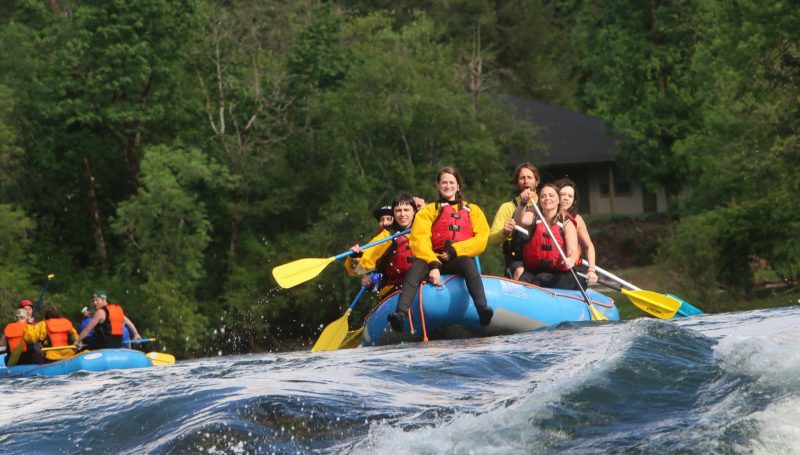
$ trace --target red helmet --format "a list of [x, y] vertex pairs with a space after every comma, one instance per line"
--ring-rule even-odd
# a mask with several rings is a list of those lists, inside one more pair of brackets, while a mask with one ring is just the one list
[[18, 308], [22, 308], [26, 306], [28, 306], [33, 307], [33, 303], [29, 300], [23, 300], [19, 302], [18, 307]]

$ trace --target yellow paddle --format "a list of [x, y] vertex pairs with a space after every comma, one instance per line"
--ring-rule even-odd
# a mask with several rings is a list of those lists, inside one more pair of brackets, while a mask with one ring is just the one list
[[639, 308], [648, 313], [662, 319], [672, 319], [676, 314], [682, 303], [670, 297], [652, 291], [642, 290], [633, 291], [622, 288], [620, 292], [628, 297], [631, 302]]
[[349, 331], [344, 339], [339, 346], [338, 349], [352, 349], [356, 348], [360, 346], [362, 341], [362, 334], [364, 330], [364, 326], [360, 327], [360, 328], [353, 331]]
[[43, 352], [68, 349], [75, 350], [79, 349], [74, 345], [67, 345], [63, 346], [49, 347], [41, 348], [42, 353]]
[[[671, 314], [670, 318], [676, 315], [684, 317], [696, 316], [703, 314], [702, 310], [675, 296], [670, 295], [658, 294], [660, 296], [657, 300], [660, 306], [665, 308], [664, 314]], [[634, 291], [642, 291], [642, 289], [603, 269], [596, 265], [595, 268], [596, 272], [612, 280], [620, 285], [620, 289], [609, 286], [613, 289], [620, 291], [622, 286], [629, 288]], [[672, 311], [673, 305], [678, 305], [677, 313]], [[582, 265], [589, 266], [588, 262], [584, 260]], [[667, 318], [654, 314], [655, 316], [667, 319]], [[605, 282], [604, 285], [608, 286]]]
[[[278, 284], [283, 288], [287, 289], [312, 279], [318, 275], [329, 264], [335, 261], [343, 259], [355, 253], [349, 250], [338, 255], [327, 258], [307, 258], [301, 259], [275, 267], [272, 271], [273, 276]], [[410, 229], [408, 229], [360, 247], [363, 250], [394, 239], [399, 236], [410, 233]]]
[[153, 362], [154, 365], [173, 365], [176, 361], [174, 356], [170, 354], [158, 352], [150, 352], [145, 355]]
[[23, 351], [23, 346], [24, 341], [20, 341], [17, 345], [14, 350], [7, 354], [9, 356], [7, 361], [6, 366], [10, 367], [15, 365], [19, 362], [19, 358], [20, 358]]
[[312, 348], [311, 352], [323, 350], [335, 350], [339, 348], [348, 332], [348, 318], [358, 301], [367, 289], [366, 287], [362, 287], [343, 316], [331, 323], [325, 328]]
[[[665, 319], [671, 319], [675, 316], [682, 304], [681, 302], [671, 297], [651, 291], [638, 289], [636, 290], [629, 290], [617, 285], [613, 285], [604, 281], [599, 281], [597, 283], [626, 295], [633, 304], [642, 310], [658, 318]], [[579, 274], [585, 278], [587, 275]]]

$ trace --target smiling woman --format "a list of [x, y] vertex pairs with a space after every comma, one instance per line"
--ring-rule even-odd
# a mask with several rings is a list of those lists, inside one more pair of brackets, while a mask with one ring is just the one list
[[[545, 287], [565, 289], [574, 289], [575, 285], [572, 279], [570, 270], [580, 259], [580, 251], [578, 247], [577, 230], [574, 220], [565, 214], [562, 206], [558, 188], [552, 184], [545, 184], [540, 188], [538, 196], [539, 200], [538, 204], [545, 220], [535, 219], [533, 211], [527, 210], [517, 219], [518, 224], [528, 229], [530, 233], [529, 239], [522, 249], [524, 270], [519, 276], [519, 280]], [[531, 192], [525, 191], [521, 195], [523, 204], [527, 207]], [[566, 252], [566, 258], [562, 260], [559, 250], [553, 242], [558, 242], [559, 249]], [[548, 234], [547, 226], [552, 230], [552, 237]]]
[[388, 318], [394, 331], [402, 332], [407, 324], [407, 314], [421, 282], [427, 278], [430, 284], [441, 286], [441, 274], [452, 274], [464, 277], [468, 291], [473, 300], [480, 318], [481, 325], [489, 325], [494, 312], [488, 305], [480, 275], [473, 258], [481, 254], [486, 248], [489, 232], [488, 223], [480, 207], [463, 200], [461, 192], [461, 175], [454, 167], [444, 167], [437, 173], [436, 184], [439, 196], [437, 201], [426, 206], [417, 214], [410, 237], [410, 245], [414, 259], [403, 281], [401, 292], [395, 311]]

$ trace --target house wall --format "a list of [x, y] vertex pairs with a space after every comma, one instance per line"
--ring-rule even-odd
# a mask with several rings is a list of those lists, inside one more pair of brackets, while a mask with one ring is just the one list
[[[608, 214], [639, 214], [647, 212], [665, 212], [667, 207], [666, 194], [664, 190], [660, 189], [654, 194], [648, 194], [645, 188], [639, 183], [630, 181], [617, 170], [609, 165], [594, 165], [588, 171], [589, 205], [591, 209], [588, 213], [597, 215]], [[610, 179], [614, 181], [615, 193], [613, 197], [608, 191]], [[644, 207], [649, 197], [649, 207]]]
[[[648, 212], [665, 212], [667, 208], [666, 192], [662, 189], [654, 194], [646, 195], [646, 191], [641, 184], [629, 181], [623, 174], [610, 163], [590, 163], [588, 164], [552, 166], [547, 166], [540, 169], [543, 182], [552, 182], [563, 177], [568, 177], [576, 183], [580, 199], [579, 208], [580, 213], [600, 215], [611, 214], [630, 215]], [[617, 191], [612, 201], [608, 193], [608, 185], [609, 179], [614, 180]]]

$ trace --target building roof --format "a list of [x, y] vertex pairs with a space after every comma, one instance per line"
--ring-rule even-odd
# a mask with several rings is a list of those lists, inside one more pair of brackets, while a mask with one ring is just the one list
[[518, 152], [512, 151], [508, 156], [511, 165], [524, 161], [532, 161], [540, 166], [547, 166], [607, 162], [613, 161], [612, 155], [617, 146], [614, 138], [607, 133], [602, 119], [524, 98], [507, 95], [506, 99], [515, 107], [514, 117], [531, 122], [539, 128], [538, 139], [545, 145], [537, 157], [523, 156]]

